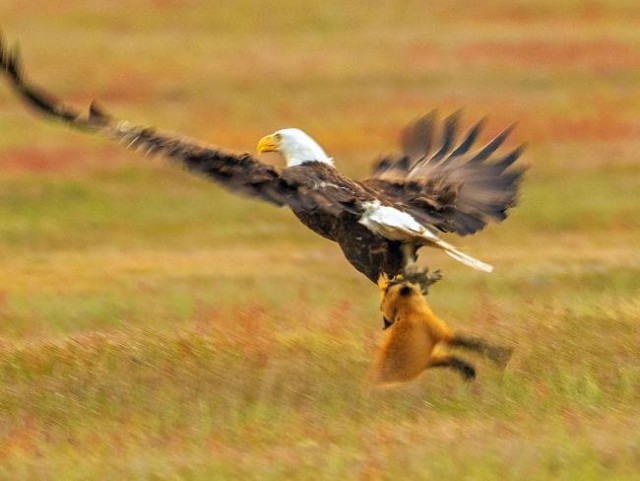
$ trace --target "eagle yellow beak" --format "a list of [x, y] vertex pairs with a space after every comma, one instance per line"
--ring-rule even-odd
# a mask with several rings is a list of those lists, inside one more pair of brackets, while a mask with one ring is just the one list
[[269, 152], [273, 152], [278, 150], [278, 142], [273, 135], [267, 135], [259, 140], [256, 149], [258, 153]]

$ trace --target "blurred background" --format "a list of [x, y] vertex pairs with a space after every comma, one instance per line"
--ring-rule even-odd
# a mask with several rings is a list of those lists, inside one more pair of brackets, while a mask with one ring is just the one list
[[[2, 0], [0, 24], [6, 42], [19, 42], [28, 79], [83, 109], [93, 99], [118, 118], [174, 131], [234, 150], [253, 152], [259, 138], [280, 128], [298, 126], [314, 136], [345, 174], [364, 179], [374, 158], [393, 151], [402, 125], [435, 107], [444, 115], [463, 108], [465, 126], [487, 115], [486, 139], [515, 122], [509, 145], [528, 144], [522, 163], [529, 166], [519, 205], [504, 223], [453, 243], [496, 267], [491, 277], [468, 269], [438, 252], [423, 250], [423, 262], [446, 273], [428, 298], [435, 310], [456, 328], [515, 345], [517, 354], [504, 375], [482, 364], [485, 375], [470, 390], [450, 373], [429, 373], [407, 387], [372, 394], [360, 388], [379, 338], [378, 290], [345, 261], [338, 247], [301, 226], [290, 212], [232, 195], [160, 158], [148, 159], [100, 139], [41, 121], [24, 108], [5, 83], [0, 88], [0, 420], [0, 475], [13, 479], [203, 479], [290, 479], [382, 479], [394, 475], [486, 478], [575, 479], [631, 479], [640, 471], [640, 422], [634, 407], [640, 399], [640, 279], [640, 5], [632, 1], [473, 1], [263, 2], [132, 1], [128, 2]], [[264, 161], [283, 166], [279, 156], [265, 155]]]

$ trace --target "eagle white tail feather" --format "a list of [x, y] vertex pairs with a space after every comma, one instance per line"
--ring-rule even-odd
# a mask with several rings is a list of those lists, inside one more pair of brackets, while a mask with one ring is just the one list
[[434, 244], [441, 248], [448, 255], [454, 259], [464, 264], [477, 270], [489, 273], [493, 272], [493, 266], [487, 264], [464, 253], [450, 244], [440, 239], [436, 243], [430, 238], [428, 238], [429, 242]]
[[391, 240], [396, 240], [408, 242], [415, 242], [419, 239], [423, 239], [423, 244], [435, 246], [445, 251], [447, 255], [464, 264], [477, 270], [489, 273], [493, 271], [493, 267], [466, 254], [437, 236], [435, 232], [419, 223], [409, 214], [390, 206], [383, 206], [378, 200], [362, 204], [364, 210], [359, 222], [373, 232]]

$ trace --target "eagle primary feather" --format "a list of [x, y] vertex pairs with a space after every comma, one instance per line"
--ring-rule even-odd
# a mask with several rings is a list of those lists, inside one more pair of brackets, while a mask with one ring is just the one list
[[[459, 113], [447, 117], [442, 128], [434, 111], [406, 127], [401, 137], [402, 155], [382, 159], [375, 165], [373, 176], [360, 182], [342, 176], [332, 165], [332, 161], [314, 141], [297, 129], [284, 129], [272, 135], [270, 141], [292, 135], [296, 154], [289, 156], [284, 144], [278, 150], [287, 157], [288, 167], [280, 171], [247, 153], [234, 153], [184, 137], [113, 119], [93, 102], [86, 115], [64, 104], [24, 80], [16, 50], [10, 51], [0, 37], [0, 68], [22, 99], [39, 112], [74, 128], [97, 133], [119, 142], [129, 149], [165, 156], [196, 172], [211, 178], [230, 190], [281, 206], [287, 205], [302, 222], [315, 232], [338, 243], [348, 261], [375, 283], [382, 272], [393, 278], [405, 268], [407, 249], [411, 259], [423, 244], [439, 247], [458, 260], [479, 270], [488, 270], [488, 266], [465, 254], [437, 237], [432, 228], [464, 235], [479, 231], [490, 221], [501, 222], [506, 216], [507, 210], [515, 204], [523, 169], [510, 167], [522, 152], [521, 146], [501, 156], [495, 154], [510, 132], [507, 128], [480, 150], [471, 152], [483, 123], [478, 123], [458, 142]], [[391, 210], [393, 219], [385, 222]], [[378, 211], [369, 209], [376, 204]]]

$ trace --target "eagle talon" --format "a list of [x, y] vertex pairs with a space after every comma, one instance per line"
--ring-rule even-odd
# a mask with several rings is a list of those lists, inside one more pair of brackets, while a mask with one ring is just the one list
[[388, 288], [390, 280], [386, 273], [382, 272], [381, 272], [378, 277], [377, 285], [382, 293]]
[[423, 295], [427, 295], [429, 286], [442, 279], [443, 276], [440, 270], [430, 272], [428, 268], [420, 269], [417, 268], [409, 270], [405, 269], [402, 273], [394, 277], [390, 283], [398, 283], [404, 281], [404, 280], [412, 282], [419, 285]]

